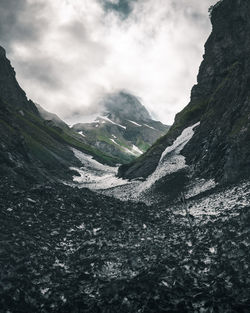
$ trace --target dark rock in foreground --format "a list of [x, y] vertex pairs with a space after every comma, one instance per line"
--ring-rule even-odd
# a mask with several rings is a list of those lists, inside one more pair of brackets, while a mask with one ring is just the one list
[[[170, 207], [150, 207], [130, 202], [123, 202], [95, 194], [85, 189], [81, 190], [61, 185], [36, 186], [23, 191], [5, 181], [0, 185], [0, 214], [1, 218], [0, 233], [1, 242], [0, 251], [0, 302], [1, 312], [21, 313], [38, 312], [99, 312], [103, 313], [128, 312], [249, 312], [249, 295], [250, 291], [249, 268], [250, 257], [249, 250], [250, 241], [249, 232], [250, 212], [249, 207], [243, 206], [232, 208], [227, 212], [217, 214], [194, 219], [192, 232], [180, 206]], [[239, 189], [235, 188], [231, 194], [239, 195]], [[245, 190], [241, 190], [243, 200]]]

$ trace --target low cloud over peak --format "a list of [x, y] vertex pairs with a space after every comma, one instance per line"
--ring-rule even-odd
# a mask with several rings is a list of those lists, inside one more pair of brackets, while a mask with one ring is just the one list
[[0, 5], [0, 44], [6, 48], [7, 54], [16, 70], [18, 80], [30, 98], [61, 117], [69, 121], [93, 114], [100, 109], [100, 99], [106, 94], [125, 89], [139, 97], [152, 115], [166, 123], [172, 123], [175, 114], [188, 103], [191, 87], [196, 81], [196, 77], [203, 52], [204, 43], [210, 32], [210, 24], [207, 11], [209, 6], [217, 1], [211, 0], [198, 1], [194, 0], [87, 0], [1, 0]]

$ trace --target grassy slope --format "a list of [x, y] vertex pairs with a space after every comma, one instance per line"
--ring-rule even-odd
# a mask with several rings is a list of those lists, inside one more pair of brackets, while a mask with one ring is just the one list
[[75, 158], [73, 153], [70, 148], [75, 148], [83, 152], [91, 155], [98, 161], [105, 164], [112, 165], [118, 164], [120, 160], [102, 152], [84, 143], [79, 135], [75, 133], [70, 129], [63, 129], [49, 125], [47, 121], [43, 120], [35, 111], [24, 109], [21, 111], [16, 108], [7, 105], [1, 101], [0, 122], [1, 139], [0, 143], [3, 148], [0, 154], [0, 162], [1, 166], [8, 174], [8, 167], [12, 171], [16, 172], [23, 168], [22, 175], [33, 168], [35, 172], [40, 170], [44, 173], [48, 171], [56, 175], [63, 177], [72, 165], [80, 165], [79, 161]]
[[[26, 118], [19, 116], [19, 120], [24, 127], [24, 135], [28, 142], [36, 141], [36, 146], [39, 146], [41, 150], [46, 150], [48, 147], [51, 151], [56, 153], [60, 145], [67, 145], [89, 154], [99, 161], [106, 164], [113, 165], [120, 161], [92, 147], [87, 145], [75, 137], [73, 131], [69, 130], [63, 130], [57, 127], [51, 127], [47, 125], [44, 121], [37, 116], [31, 113], [26, 112], [27, 116]], [[32, 152], [36, 153], [36, 148], [30, 145]], [[30, 131], [34, 132], [31, 137]]]

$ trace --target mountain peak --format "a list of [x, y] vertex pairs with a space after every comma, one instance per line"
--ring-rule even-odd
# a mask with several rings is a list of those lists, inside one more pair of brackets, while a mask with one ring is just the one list
[[7, 58], [6, 56], [6, 52], [4, 48], [0, 46], [0, 97], [3, 101], [15, 106], [21, 107], [26, 106], [32, 106], [34, 109], [34, 105], [31, 105], [28, 100], [26, 96], [26, 94], [19, 85], [17, 81], [16, 80], [16, 74], [13, 67], [12, 67], [10, 62]]
[[114, 118], [125, 119], [130, 119], [138, 121], [146, 121], [151, 119], [151, 117], [149, 113], [145, 107], [142, 104], [137, 97], [123, 90], [121, 90], [121, 91], [107, 95], [102, 101], [105, 108]]
[[123, 90], [118, 92], [106, 95], [102, 100], [102, 105], [105, 111], [104, 116], [97, 117], [95, 121], [91, 123], [79, 123], [74, 125], [73, 129], [84, 137], [88, 144], [93, 146], [119, 158], [121, 163], [126, 163], [130, 161], [147, 150], [157, 139], [165, 134], [169, 127], [151, 118], [149, 113], [136, 96], [135, 96]]

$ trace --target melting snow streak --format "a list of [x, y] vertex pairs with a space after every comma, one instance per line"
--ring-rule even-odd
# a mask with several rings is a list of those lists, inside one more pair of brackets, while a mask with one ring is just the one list
[[185, 158], [184, 156], [180, 154], [181, 151], [188, 142], [192, 137], [194, 133], [194, 128], [200, 124], [200, 121], [192, 126], [188, 127], [189, 128], [184, 129], [180, 136], [176, 139], [172, 145], [166, 148], [162, 154], [156, 170], [150, 175], [146, 181], [141, 184], [140, 188], [140, 192], [144, 191], [151, 187], [156, 181], [165, 176], [186, 167]]

